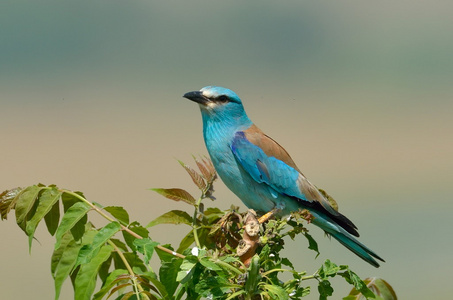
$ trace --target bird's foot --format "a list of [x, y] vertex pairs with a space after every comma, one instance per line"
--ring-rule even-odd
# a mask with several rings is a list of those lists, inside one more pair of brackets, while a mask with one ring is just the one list
[[275, 208], [273, 209], [259, 218], [258, 221], [261, 224], [267, 221], [275, 215], [273, 214], [275, 214], [279, 211], [281, 210], [277, 208]]

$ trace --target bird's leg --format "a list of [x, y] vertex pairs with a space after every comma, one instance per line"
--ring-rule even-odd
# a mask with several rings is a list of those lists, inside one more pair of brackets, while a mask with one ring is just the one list
[[276, 202], [276, 206], [270, 211], [259, 218], [258, 221], [261, 224], [267, 221], [276, 214], [280, 212], [285, 209], [285, 203], [281, 201], [277, 201], [279, 202]]
[[274, 208], [270, 211], [265, 214], [258, 219], [258, 222], [261, 224], [267, 221], [275, 214], [280, 211], [280, 209], [276, 207]]

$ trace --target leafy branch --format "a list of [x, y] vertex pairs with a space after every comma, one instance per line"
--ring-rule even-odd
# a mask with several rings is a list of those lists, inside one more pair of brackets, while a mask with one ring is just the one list
[[[342, 277], [354, 287], [345, 299], [396, 299], [396, 294], [387, 282], [378, 278], [369, 278], [362, 281], [348, 266], [335, 264], [328, 260], [315, 272], [311, 275], [296, 270], [289, 259], [279, 255], [285, 244], [285, 237], [292, 239], [301, 234], [308, 240], [308, 248], [319, 254], [318, 245], [303, 225], [312, 219], [308, 211], [295, 212], [288, 218], [268, 221], [260, 226], [252, 211], [240, 213], [237, 206], [225, 211], [211, 207], [205, 209], [203, 199], [215, 200], [213, 186], [217, 174], [210, 160], [206, 158], [194, 158], [198, 171], [179, 161], [201, 193], [197, 199], [185, 190], [177, 188], [153, 190], [169, 199], [186, 203], [193, 207], [191, 215], [183, 210], [172, 210], [156, 218], [144, 226], [135, 221], [131, 222], [127, 210], [118, 206], [105, 206], [88, 200], [82, 193], [43, 184], [7, 190], [0, 194], [0, 218], [5, 221], [13, 209], [17, 224], [28, 236], [30, 252], [38, 225], [44, 219], [48, 232], [55, 237], [55, 245], [51, 261], [51, 271], [55, 284], [55, 299], [59, 299], [62, 285], [69, 277], [74, 287], [74, 298], [78, 300], [93, 299], [166, 299], [170, 300], [207, 298], [214, 299], [300, 299], [311, 292], [308, 282], [317, 282], [320, 299], [326, 299], [334, 293], [329, 279], [336, 276]], [[184, 224], [190, 228], [175, 251], [171, 245], [161, 245], [150, 238], [148, 228], [161, 224]], [[106, 219], [106, 224], [99, 228], [87, 219], [90, 212], [94, 212]], [[155, 253], [160, 261], [160, 268], [156, 273], [149, 264]], [[281, 277], [283, 273], [290, 274], [291, 279], [283, 281]], [[103, 283], [96, 291], [97, 280]]]

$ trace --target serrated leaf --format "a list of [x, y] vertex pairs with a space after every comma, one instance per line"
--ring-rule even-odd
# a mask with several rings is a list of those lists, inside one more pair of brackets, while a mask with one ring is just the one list
[[193, 157], [194, 161], [196, 162], [197, 166], [199, 169], [205, 180], [210, 181], [211, 175], [211, 174], [204, 164], [203, 162], [202, 162], [194, 156]]
[[313, 238], [308, 232], [304, 232], [303, 235], [305, 236], [309, 243], [308, 249], [310, 249], [316, 252], [317, 253], [316, 258], [320, 255], [320, 253], [318, 249], [318, 245], [316, 241]]
[[186, 191], [182, 189], [176, 188], [165, 189], [161, 188], [154, 188], [150, 190], [152, 190], [160, 194], [169, 199], [176, 201], [182, 201], [192, 205], [195, 205], [196, 201], [192, 195]]
[[145, 263], [146, 264], [148, 264], [154, 252], [154, 248], [160, 244], [154, 241], [153, 242], [150, 238], [147, 238], [143, 239], [137, 239], [133, 242], [138, 252], [142, 253], [144, 255]]
[[[34, 234], [39, 223], [44, 217], [46, 215], [51, 211], [54, 206], [59, 200], [62, 193], [55, 188], [51, 188], [43, 191], [40, 195], [37, 201], [37, 207], [35, 212], [31, 218], [27, 221], [26, 226], [26, 232], [29, 238], [29, 250], [31, 250], [32, 241], [33, 241]], [[58, 220], [56, 220], [57, 224], [58, 227]], [[51, 224], [55, 227], [55, 224]]]
[[[131, 223], [128, 227], [129, 229], [140, 236], [144, 238], [147, 238], [150, 232], [136, 221]], [[137, 238], [129, 233], [123, 229], [122, 233], [125, 241], [128, 246], [134, 251], [136, 251], [136, 246], [135, 248], [134, 242]]]
[[194, 159], [203, 176], [209, 183], [213, 182], [217, 174], [212, 162], [209, 158], [202, 158], [201, 161], [195, 157], [194, 158]]
[[283, 258], [281, 261], [282, 264], [287, 266], [291, 268], [293, 270], [294, 270], [294, 266], [290, 260], [286, 258]]
[[330, 282], [326, 280], [323, 280], [318, 283], [318, 291], [320, 295], [319, 299], [322, 300], [327, 299], [328, 296], [332, 296], [333, 292], [333, 288], [331, 286]]
[[209, 158], [203, 158], [202, 161], [204, 165], [208, 170], [209, 174], [209, 178], [208, 182], [212, 182], [211, 183], [216, 179], [217, 174], [214, 166], [212, 162]]
[[271, 297], [270, 296], [271, 299], [288, 300], [289, 298], [289, 297], [285, 290], [281, 287], [277, 285], [272, 285], [266, 284], [262, 287], [269, 293]]
[[55, 250], [60, 246], [60, 242], [61, 238], [65, 233], [73, 228], [82, 218], [86, 216], [87, 212], [90, 210], [90, 206], [83, 202], [78, 202], [69, 208], [63, 216], [60, 224], [57, 230], [55, 235], [56, 239]]
[[221, 276], [217, 276], [213, 277], [208, 277], [199, 281], [195, 286], [195, 293], [203, 297], [215, 299], [224, 296], [226, 292], [230, 291], [233, 286], [228, 280], [228, 279]]
[[18, 196], [18, 198], [15, 207], [16, 221], [19, 226], [22, 230], [26, 231], [26, 226], [27, 218], [32, 217], [28, 215], [32, 209], [39, 194], [43, 188], [42, 186], [33, 185], [28, 187], [22, 192]]
[[187, 172], [190, 176], [195, 185], [202, 191], [206, 189], [207, 186], [205, 181], [201, 175], [189, 166], [182, 162], [183, 161], [178, 161], [181, 165]]
[[160, 224], [186, 224], [191, 226], [193, 221], [192, 217], [186, 212], [178, 210], [172, 210], [158, 217], [152, 221], [146, 226], [147, 228]]
[[9, 190], [6, 190], [0, 194], [0, 216], [2, 220], [6, 220], [7, 218], [8, 213], [13, 209], [17, 201], [18, 197], [17, 197], [23, 190], [24, 189], [23, 188], [18, 188], [20, 187]]
[[340, 269], [340, 267], [333, 263], [328, 259], [327, 259], [321, 267], [318, 272], [318, 273], [322, 280], [328, 277], [332, 277], [336, 275]]
[[113, 247], [109, 245], [103, 245], [98, 252], [88, 263], [81, 265], [80, 269], [75, 279], [74, 285], [75, 295], [75, 299], [80, 300], [90, 300], [95, 288], [98, 271], [102, 263], [108, 259], [113, 251]]
[[92, 258], [96, 256], [98, 252], [113, 235], [117, 233], [121, 229], [121, 225], [117, 222], [111, 222], [99, 230], [95, 236], [92, 243], [83, 247], [82, 248], [79, 253], [78, 260], [77, 258], [76, 266], [82, 264], [86, 264], [90, 262]]
[[123, 207], [119, 206], [108, 206], [103, 208], [108, 212], [121, 223], [124, 225], [128, 225], [129, 223], [129, 215], [128, 213]]
[[344, 277], [347, 282], [353, 284], [355, 290], [365, 297], [371, 299], [376, 299], [376, 295], [374, 293], [367, 285], [364, 281], [362, 281], [358, 275], [352, 271], [348, 269], [346, 272], [342, 273], [339, 274], [343, 277]]

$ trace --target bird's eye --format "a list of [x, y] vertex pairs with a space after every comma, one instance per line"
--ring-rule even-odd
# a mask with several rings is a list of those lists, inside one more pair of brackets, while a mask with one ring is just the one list
[[228, 97], [225, 95], [221, 95], [216, 99], [220, 102], [226, 102], [228, 101]]

